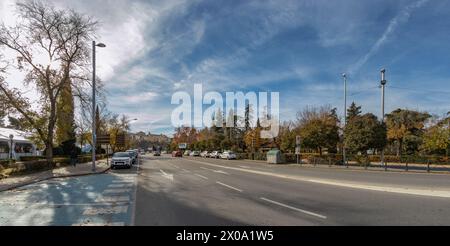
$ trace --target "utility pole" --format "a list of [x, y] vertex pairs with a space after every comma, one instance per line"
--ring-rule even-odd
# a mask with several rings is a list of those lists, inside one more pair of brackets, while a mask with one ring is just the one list
[[344, 122], [343, 141], [343, 156], [344, 166], [345, 164], [347, 168], [349, 167], [348, 164], [346, 154], [345, 134], [345, 130], [347, 122], [347, 76], [344, 72], [343, 76], [344, 82]]
[[[381, 71], [381, 80], [382, 98], [381, 110], [382, 114], [382, 123], [385, 123], [385, 88], [387, 83], [386, 76], [386, 71], [387, 70], [383, 69]], [[384, 148], [381, 152], [381, 165], [384, 166], [385, 170], [386, 172], [387, 170], [387, 164], [385, 163], [384, 156]]]

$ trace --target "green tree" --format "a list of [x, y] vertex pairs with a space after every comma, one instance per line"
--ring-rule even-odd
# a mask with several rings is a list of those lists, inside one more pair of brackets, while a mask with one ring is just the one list
[[284, 122], [280, 127], [279, 137], [277, 139], [277, 144], [282, 152], [289, 153], [290, 153], [294, 152], [296, 145], [296, 135], [294, 131], [292, 129], [292, 123], [290, 122]]
[[[418, 151], [418, 147], [420, 144], [423, 133], [424, 133], [425, 123], [431, 116], [427, 113], [423, 113], [415, 111], [409, 110], [398, 109], [387, 115], [387, 123], [388, 133], [387, 131], [388, 140], [396, 144], [397, 148], [397, 156], [401, 156], [404, 150], [409, 150], [409, 152], [414, 152]], [[407, 144], [405, 149], [405, 143]]]
[[313, 108], [308, 107], [301, 112], [298, 113], [298, 131], [303, 140], [303, 147], [317, 150], [322, 155], [323, 149], [327, 148], [329, 152], [334, 153], [337, 151], [337, 145], [339, 141], [339, 125], [338, 127], [339, 120], [336, 114], [336, 109], [332, 109], [328, 106], [319, 108], [311, 107]]
[[376, 116], [372, 114], [366, 114], [361, 116], [354, 116], [348, 123], [345, 129], [346, 138], [345, 139], [345, 143], [350, 153], [357, 154], [355, 153], [361, 152], [365, 156], [367, 156], [367, 151], [371, 149], [382, 150], [386, 145], [386, 126], [378, 120]]
[[74, 109], [75, 109], [73, 93], [72, 92], [71, 83], [67, 83], [62, 90], [57, 102], [57, 111], [56, 134], [56, 144], [61, 145], [66, 142], [76, 142], [75, 123], [75, 116]]
[[355, 102], [354, 101], [348, 109], [347, 112], [347, 122], [354, 118], [354, 117], [359, 116], [360, 116], [362, 112], [361, 110], [361, 106], [357, 106]]
[[27, 131], [29, 127], [26, 123], [26, 121], [22, 118], [17, 118], [10, 116], [8, 116], [8, 122], [9, 120], [8, 128], [24, 131]]
[[444, 154], [449, 155], [450, 145], [450, 116], [439, 121], [435, 124], [428, 128], [424, 134], [423, 139], [423, 143], [421, 147], [422, 150], [429, 154]]
[[20, 22], [13, 26], [0, 25], [0, 47], [12, 52], [18, 59], [13, 64], [26, 74], [23, 84], [26, 85], [30, 84], [34, 86], [40, 97], [41, 108], [30, 104], [31, 99], [27, 97], [22, 88], [13, 87], [7, 78], [0, 77], [0, 104], [5, 105], [12, 111], [20, 115], [30, 126], [46, 147], [46, 156], [48, 163], [53, 161], [53, 148], [57, 115], [57, 101], [63, 88], [69, 83], [82, 88], [86, 80], [78, 78], [86, 77], [83, 71], [89, 63], [89, 43], [95, 33], [97, 23], [90, 18], [71, 10], [58, 10], [46, 1], [31, 1], [17, 1], [17, 12]]

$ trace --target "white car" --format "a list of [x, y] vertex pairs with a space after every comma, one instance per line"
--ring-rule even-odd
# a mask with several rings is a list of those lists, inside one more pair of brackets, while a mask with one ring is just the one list
[[119, 152], [114, 154], [111, 160], [111, 167], [112, 169], [116, 169], [118, 167], [125, 167], [129, 169], [131, 169], [133, 160], [132, 154], [129, 152]]
[[219, 159], [222, 153], [219, 151], [214, 151], [208, 156], [211, 158]]
[[207, 151], [203, 151], [200, 155], [201, 157], [206, 158], [209, 156], [209, 152]]
[[194, 151], [190, 153], [190, 156], [193, 157], [199, 157], [200, 156], [200, 152], [198, 151]]
[[237, 158], [236, 154], [235, 153], [230, 151], [227, 151], [222, 154], [220, 156], [221, 159], [232, 160], [236, 160]]

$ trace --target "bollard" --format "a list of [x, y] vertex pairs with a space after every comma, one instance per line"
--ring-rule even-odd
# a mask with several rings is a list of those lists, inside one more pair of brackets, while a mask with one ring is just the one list
[[431, 170], [430, 169], [430, 162], [428, 159], [427, 164], [427, 171], [429, 174]]
[[406, 161], [406, 172], [410, 171], [409, 170], [408, 161]]
[[333, 166], [332, 165], [332, 162], [330, 157], [329, 159], [329, 167]]

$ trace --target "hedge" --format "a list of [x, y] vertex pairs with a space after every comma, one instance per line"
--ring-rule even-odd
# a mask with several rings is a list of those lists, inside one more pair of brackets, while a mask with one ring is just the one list
[[[46, 160], [41, 157], [34, 157], [32, 158], [24, 158], [29, 160], [27, 161], [19, 162], [15, 162], [10, 165], [8, 161], [4, 161], [0, 162], [0, 171], [7, 169], [9, 169], [9, 175], [23, 174], [41, 171], [51, 170], [51, 169], [68, 166], [71, 164], [71, 159], [68, 157], [55, 157], [50, 165]], [[86, 163], [92, 161], [92, 155], [78, 156], [78, 163]], [[98, 160], [106, 158], [106, 154], [97, 156]]]
[[[401, 156], [385, 155], [385, 162], [392, 163], [427, 164], [450, 165], [450, 158], [445, 156]], [[322, 164], [343, 165], [343, 154], [331, 154], [323, 155], [312, 153], [301, 153], [301, 160], [311, 164]], [[351, 162], [356, 162], [359, 164], [372, 163], [377, 162], [381, 162], [381, 158], [380, 155], [370, 155], [366, 157], [361, 155], [348, 155], [347, 160]], [[238, 159], [250, 159], [266, 161], [267, 159], [266, 154], [258, 152], [254, 154], [254, 159], [251, 153], [238, 153], [237, 156]], [[283, 156], [284, 161], [288, 163], [297, 163], [297, 155], [290, 153], [284, 153]]]

